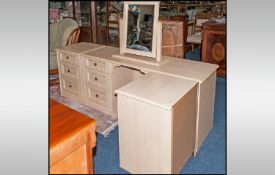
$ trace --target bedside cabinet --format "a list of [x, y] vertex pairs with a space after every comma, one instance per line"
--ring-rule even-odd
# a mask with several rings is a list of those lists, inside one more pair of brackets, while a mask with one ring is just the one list
[[118, 113], [120, 166], [124, 169], [134, 174], [145, 173], [162, 174], [179, 173], [182, 167], [192, 155], [195, 146], [195, 142], [197, 101], [197, 93], [198, 87], [196, 82], [170, 76], [149, 73], [141, 77], [120, 88], [115, 91], [118, 95]]

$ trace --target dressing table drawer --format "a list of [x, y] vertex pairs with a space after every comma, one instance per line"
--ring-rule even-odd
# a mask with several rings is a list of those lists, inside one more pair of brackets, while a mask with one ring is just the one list
[[82, 96], [81, 95], [81, 87], [80, 82], [76, 81], [73, 79], [69, 78], [65, 76], [61, 77], [60, 80], [61, 90], [64, 91], [68, 92], [78, 97]]
[[79, 57], [73, 54], [62, 52], [60, 52], [60, 60], [64, 61], [77, 65], [79, 65]]
[[77, 66], [72, 64], [68, 64], [63, 62], [59, 62], [61, 63], [60, 65], [61, 73], [62, 77], [64, 75], [70, 77], [77, 78], [75, 79], [80, 79], [80, 70], [79, 66]]
[[85, 74], [87, 82], [95, 85], [106, 90], [107, 89], [108, 81], [107, 83], [109, 75], [107, 75], [103, 73], [101, 73], [97, 71], [93, 71], [86, 69], [86, 76]]
[[97, 59], [91, 58], [87, 59], [85, 59], [85, 66], [93, 70], [95, 70], [103, 72], [108, 72], [108, 68], [106, 63], [103, 61]]
[[96, 86], [92, 86], [87, 84], [87, 94], [86, 94], [88, 98], [87, 100], [103, 106], [106, 107], [108, 106], [108, 97], [109, 97], [107, 92], [105, 91], [106, 92], [99, 90], [101, 89], [94, 87]]

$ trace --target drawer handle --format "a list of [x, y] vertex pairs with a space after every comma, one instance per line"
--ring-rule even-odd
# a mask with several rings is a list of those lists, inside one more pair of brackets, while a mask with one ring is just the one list
[[69, 56], [66, 56], [66, 59], [69, 59]]
[[67, 72], [70, 73], [70, 69], [68, 69]]
[[97, 77], [94, 78], [96, 82], [98, 79]]
[[72, 85], [69, 85], [69, 88], [72, 88]]
[[94, 66], [97, 66], [97, 63], [94, 63]]
[[96, 94], [96, 98], [100, 97], [98, 96], [100, 95]]

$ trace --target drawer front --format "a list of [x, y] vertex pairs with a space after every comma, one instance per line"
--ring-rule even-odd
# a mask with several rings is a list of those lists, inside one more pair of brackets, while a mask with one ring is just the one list
[[63, 62], [61, 62], [61, 75], [63, 75], [71, 77], [78, 79], [80, 79], [80, 71], [79, 66], [76, 66], [71, 64], [67, 64]]
[[81, 87], [80, 83], [72, 79], [65, 77], [61, 77], [61, 80], [60, 81], [62, 90], [64, 90], [73, 94], [77, 96], [80, 96], [81, 94]]
[[101, 61], [97, 59], [87, 59], [85, 60], [86, 66], [87, 67], [93, 70], [97, 70], [103, 72], [108, 72], [107, 64], [103, 61]]
[[98, 89], [94, 87], [91, 87], [90, 85], [86, 85], [88, 86], [87, 89], [88, 100], [98, 104], [100, 105], [107, 106], [107, 100], [108, 96], [106, 92], [101, 91]]
[[86, 79], [88, 83], [95, 84], [95, 85], [100, 87], [106, 90], [107, 89], [108, 81], [108, 77], [111, 76], [103, 73], [97, 72], [96, 72], [86, 69]]
[[64, 61], [77, 65], [79, 65], [79, 57], [75, 55], [67, 53], [59, 53], [61, 54], [60, 59], [60, 60]]
[[87, 161], [87, 149], [85, 144], [84, 144], [77, 149], [71, 153], [66, 157], [52, 166], [50, 168], [50, 173], [53, 174], [88, 174], [88, 169], [91, 167], [88, 167], [89, 165]]

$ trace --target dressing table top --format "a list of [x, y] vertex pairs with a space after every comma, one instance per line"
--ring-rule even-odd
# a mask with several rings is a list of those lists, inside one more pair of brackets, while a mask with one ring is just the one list
[[149, 73], [131, 82], [116, 90], [115, 91], [116, 93], [124, 95], [156, 106], [169, 110], [171, 110], [176, 103], [187, 93], [197, 84], [196, 82], [169, 76], [153, 73]]
[[[218, 66], [219, 65], [207, 63], [189, 60], [170, 57], [168, 56], [163, 56], [164, 63], [158, 66], [137, 61], [123, 59], [118, 57], [113, 57], [113, 55], [120, 55], [119, 48], [108, 46], [95, 50], [86, 52], [80, 55], [92, 58], [98, 58], [103, 59], [117, 65], [121, 65], [138, 69], [145, 71], [168, 75], [191, 80], [201, 83], [207, 79], [211, 74], [217, 70]], [[148, 57], [143, 57], [146, 58]]]

